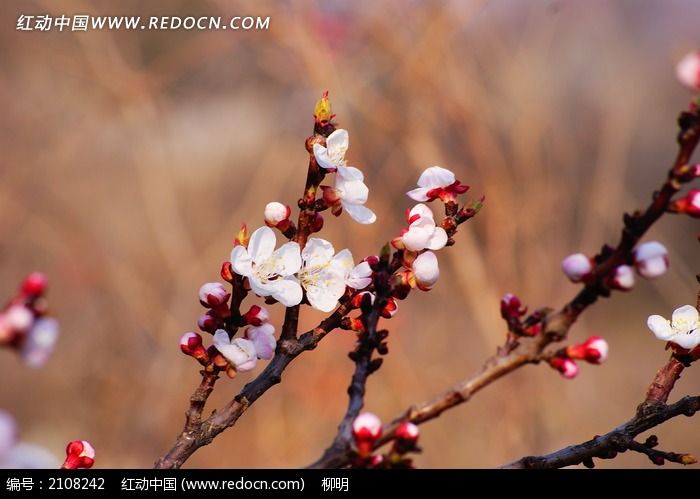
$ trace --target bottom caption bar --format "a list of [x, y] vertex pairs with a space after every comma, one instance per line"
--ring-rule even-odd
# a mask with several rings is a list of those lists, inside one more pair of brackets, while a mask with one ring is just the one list
[[549, 490], [563, 490], [579, 484], [600, 491], [609, 484], [613, 486], [621, 480], [625, 480], [625, 486], [645, 490], [651, 483], [661, 485], [672, 480], [676, 487], [682, 481], [696, 482], [699, 474], [680, 470], [577, 470], [541, 471], [470, 470], [248, 470], [92, 470], [76, 471], [46, 470], [0, 470], [0, 497], [14, 498], [45, 497], [137, 497], [141, 496], [184, 497], [229, 497], [233, 495], [254, 497], [297, 496], [321, 497], [326, 496], [365, 497], [370, 494], [386, 491], [395, 494], [449, 493], [474, 491], [483, 486], [502, 492], [523, 490], [523, 486], [539, 482], [546, 483]]

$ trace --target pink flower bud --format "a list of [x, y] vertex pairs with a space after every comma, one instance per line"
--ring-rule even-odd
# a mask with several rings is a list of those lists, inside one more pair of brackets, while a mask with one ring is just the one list
[[607, 358], [609, 349], [608, 344], [604, 339], [598, 336], [593, 336], [581, 344], [571, 345], [566, 348], [566, 355], [571, 359], [583, 360], [593, 364], [602, 364]]
[[549, 362], [550, 366], [561, 373], [564, 378], [568, 379], [572, 379], [576, 377], [578, 373], [579, 369], [577, 365], [571, 358], [555, 356], [551, 358]]
[[647, 278], [653, 278], [663, 275], [669, 267], [669, 263], [666, 248], [660, 243], [654, 241], [641, 244], [637, 248], [634, 253], [634, 258], [635, 266], [639, 274]]
[[311, 224], [310, 229], [311, 233], [316, 233], [322, 230], [322, 229], [324, 225], [324, 220], [323, 216], [319, 213], [316, 213], [315, 217]]
[[223, 284], [216, 282], [212, 282], [210, 283], [206, 283], [202, 285], [199, 291], [199, 299], [203, 306], [208, 307], [217, 307], [227, 302], [231, 295], [225, 288]]
[[243, 317], [247, 324], [254, 326], [260, 326], [265, 323], [269, 322], [269, 314], [268, 310], [264, 307], [256, 305], [253, 305], [249, 310]]
[[193, 356], [195, 352], [199, 349], [203, 349], [202, 339], [201, 335], [195, 332], [187, 332], [181, 337], [180, 342], [180, 348], [183, 353], [187, 355]]
[[45, 274], [39, 272], [35, 272], [26, 277], [21, 287], [21, 293], [26, 296], [32, 298], [38, 297], [44, 294], [46, 290], [48, 280]]
[[679, 81], [685, 86], [695, 92], [700, 91], [700, 51], [694, 51], [683, 57], [676, 67], [676, 74]]
[[427, 291], [436, 283], [440, 275], [439, 271], [438, 260], [434, 253], [430, 251], [426, 251], [418, 256], [413, 263], [412, 268], [416, 283], [418, 288], [422, 290]]
[[62, 466], [62, 469], [85, 469], [90, 468], [93, 466], [95, 458], [95, 450], [89, 442], [84, 440], [71, 441], [67, 446], [66, 451], [67, 456]]
[[356, 294], [351, 300], [351, 304], [353, 308], [360, 308], [365, 296], [369, 296], [372, 304], [374, 302], [375, 296], [374, 294], [368, 291], [364, 291]]
[[373, 445], [382, 434], [382, 425], [381, 421], [375, 414], [368, 412], [363, 412], [353, 422], [352, 431], [359, 454], [363, 457], [367, 457], [371, 454]]
[[691, 189], [685, 197], [675, 201], [672, 207], [679, 213], [683, 213], [695, 218], [700, 218], [700, 189]]
[[213, 333], [222, 325], [222, 319], [214, 310], [210, 310], [198, 318], [198, 326], [201, 330], [206, 332]]
[[419, 430], [418, 426], [410, 422], [403, 422], [397, 429], [395, 434], [397, 439], [402, 440], [407, 442], [411, 442], [415, 443], [419, 436]]
[[264, 209], [264, 217], [266, 225], [270, 227], [277, 227], [280, 223], [288, 220], [291, 215], [291, 209], [290, 207], [278, 202], [269, 202]]
[[635, 283], [635, 279], [634, 274], [632, 267], [625, 265], [621, 265], [615, 269], [615, 272], [612, 281], [612, 286], [613, 288], [625, 291], [632, 289]]
[[571, 281], [575, 283], [580, 282], [591, 273], [593, 269], [593, 265], [590, 259], [585, 255], [581, 253], [577, 253], [568, 256], [562, 261], [561, 266], [562, 270]]
[[527, 308], [522, 307], [521, 301], [518, 297], [511, 293], [507, 293], [501, 300], [500, 304], [501, 310], [501, 315], [504, 319], [513, 318], [518, 318], [522, 316], [527, 312]]
[[3, 315], [3, 323], [16, 333], [23, 333], [27, 331], [34, 321], [34, 315], [28, 308], [23, 305], [13, 305], [6, 310]]

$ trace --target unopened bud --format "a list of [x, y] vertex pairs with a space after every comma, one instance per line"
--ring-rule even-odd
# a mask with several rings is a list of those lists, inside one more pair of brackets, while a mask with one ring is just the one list
[[663, 275], [669, 267], [669, 263], [665, 246], [658, 242], [654, 241], [640, 244], [634, 253], [634, 258], [635, 266], [639, 274], [647, 278], [653, 278]]
[[560, 372], [563, 377], [567, 379], [572, 379], [576, 377], [578, 373], [579, 369], [576, 363], [571, 359], [567, 357], [563, 357], [555, 356], [550, 359], [549, 363], [551, 367]]
[[607, 359], [609, 348], [607, 341], [598, 336], [593, 336], [581, 344], [567, 346], [566, 352], [567, 356], [572, 359], [584, 360], [587, 362], [594, 364], [601, 364]]
[[316, 123], [321, 124], [325, 124], [329, 122], [333, 117], [332, 108], [331, 103], [329, 99], [329, 92], [326, 90], [323, 94], [321, 99], [316, 103], [314, 111], [314, 116]]
[[268, 310], [264, 307], [256, 305], [252, 305], [249, 311], [245, 313], [243, 317], [247, 324], [254, 326], [259, 326], [269, 321], [269, 314]]
[[95, 450], [89, 442], [84, 440], [77, 440], [69, 443], [66, 448], [66, 454], [67, 456], [62, 466], [62, 469], [85, 469], [90, 468], [93, 466], [95, 458]]
[[235, 278], [234, 276], [234, 272], [232, 267], [232, 263], [228, 261], [224, 261], [222, 265], [220, 273], [222, 279], [229, 283], [233, 283]]
[[679, 81], [686, 87], [695, 92], [700, 91], [700, 51], [695, 51], [688, 54], [681, 59], [676, 68], [676, 74]]
[[209, 356], [202, 343], [202, 336], [195, 332], [187, 332], [180, 338], [180, 349], [185, 354], [193, 357], [199, 361], [205, 363], [209, 361]]
[[527, 307], [522, 307], [522, 303], [518, 297], [511, 293], [507, 293], [501, 300], [500, 304], [501, 316], [505, 319], [514, 318], [518, 318], [524, 315], [527, 311]]
[[686, 214], [694, 218], [700, 218], [700, 189], [691, 189], [685, 197], [677, 200], [673, 203], [672, 207], [675, 212]]
[[33, 298], [39, 297], [45, 293], [48, 281], [48, 280], [45, 274], [38, 272], [34, 272], [25, 278], [22, 284], [21, 289], [22, 294], [28, 297]]
[[562, 270], [565, 274], [572, 282], [577, 283], [585, 279], [593, 270], [593, 265], [590, 259], [585, 255], [581, 253], [577, 253], [568, 256], [562, 261], [561, 266]]
[[367, 457], [371, 454], [374, 443], [379, 439], [382, 433], [382, 425], [381, 421], [375, 414], [368, 412], [364, 412], [357, 417], [353, 422], [352, 429], [352, 433], [355, 440], [356, 446], [361, 457]]
[[216, 282], [206, 283], [202, 285], [199, 291], [199, 299], [202, 305], [206, 307], [217, 307], [228, 302], [231, 295], [225, 288], [223, 284]]
[[246, 224], [242, 224], [241, 228], [235, 237], [234, 242], [234, 247], [240, 245], [247, 247], [250, 237], [247, 228]]
[[612, 287], [619, 290], [626, 291], [632, 289], [635, 283], [635, 279], [633, 269], [628, 265], [621, 265], [616, 268], [611, 282]]
[[418, 426], [410, 422], [403, 422], [397, 429], [395, 433], [396, 439], [394, 445], [394, 449], [397, 453], [402, 454], [415, 450], [417, 441], [419, 436], [419, 430]]
[[269, 202], [264, 209], [264, 219], [266, 224], [270, 227], [276, 227], [282, 223], [288, 221], [291, 214], [291, 209], [290, 207], [278, 202]]
[[381, 314], [382, 317], [388, 319], [393, 318], [396, 314], [398, 310], [398, 303], [394, 298], [390, 297], [388, 300], [386, 305], [382, 311]]

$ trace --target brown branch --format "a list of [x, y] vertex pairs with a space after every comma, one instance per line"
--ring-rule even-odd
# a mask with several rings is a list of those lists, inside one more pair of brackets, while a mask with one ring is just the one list
[[[662, 464], [665, 460], [687, 464], [694, 462], [692, 456], [661, 451], [652, 449], [659, 443], [655, 437], [649, 439], [643, 444], [634, 440], [638, 435], [679, 415], [693, 416], [700, 408], [700, 396], [683, 398], [675, 404], [669, 405], [665, 403], [685, 366], [673, 355], [665, 365], [658, 371], [648, 389], [645, 399], [638, 407], [635, 417], [606, 434], [577, 445], [573, 445], [544, 456], [527, 456], [505, 466], [503, 468], [559, 468], [583, 463], [586, 467], [594, 467], [593, 458], [613, 459], [618, 453], [630, 450], [645, 454], [656, 464]], [[689, 362], [695, 360], [700, 354], [700, 350], [689, 358]]]
[[[679, 150], [665, 182], [644, 211], [624, 215], [624, 224], [618, 244], [614, 249], [606, 248], [595, 258], [597, 264], [580, 292], [558, 311], [549, 313], [542, 319], [542, 332], [536, 337], [519, 337], [510, 333], [506, 342], [494, 356], [490, 357], [475, 375], [454, 385], [433, 400], [411, 407], [384, 427], [382, 437], [375, 443], [375, 448], [394, 440], [396, 428], [407, 420], [417, 425], [434, 419], [444, 412], [470, 400], [475, 393], [507, 374], [525, 365], [540, 362], [550, 344], [564, 340], [570, 329], [582, 312], [599, 299], [610, 295], [608, 284], [617, 267], [632, 260], [634, 248], [651, 226], [666, 213], [674, 195], [679, 191], [683, 184], [693, 180], [694, 176], [688, 162], [700, 138], [700, 115], [683, 111], [678, 121], [681, 128], [678, 138]], [[349, 452], [331, 455], [326, 454], [310, 466], [316, 468], [342, 467], [349, 464], [351, 457]]]

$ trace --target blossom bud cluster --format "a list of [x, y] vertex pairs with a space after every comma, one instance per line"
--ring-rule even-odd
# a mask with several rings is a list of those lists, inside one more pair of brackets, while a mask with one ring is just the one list
[[47, 284], [46, 275], [39, 273], [32, 273], [24, 280], [15, 296], [0, 313], [0, 346], [5, 346], [16, 350], [27, 365], [35, 368], [43, 366], [49, 358], [53, 350], [59, 334], [59, 328], [57, 320], [47, 316], [48, 307], [45, 295]]
[[383, 429], [381, 421], [374, 413], [364, 412], [355, 418], [352, 427], [352, 433], [357, 454], [353, 467], [366, 468], [412, 468], [412, 461], [404, 455], [413, 452], [419, 452], [417, 441], [419, 437], [419, 428], [411, 422], [405, 422], [399, 425], [395, 432], [393, 445], [389, 453], [385, 455], [378, 454], [374, 455], [373, 451], [376, 444], [382, 436]]

